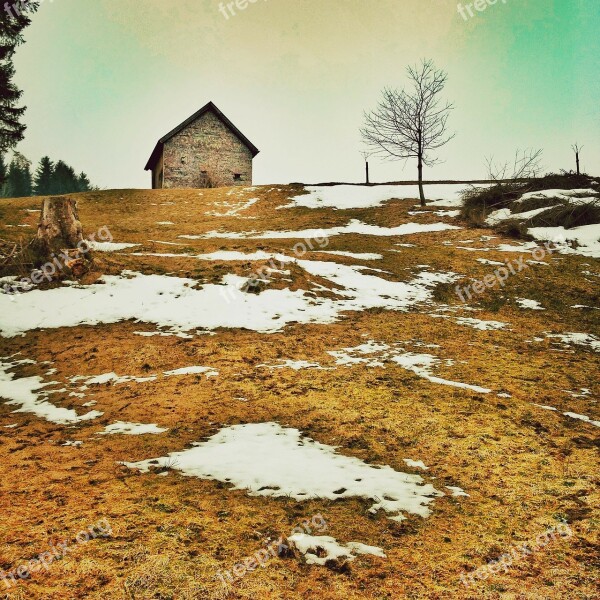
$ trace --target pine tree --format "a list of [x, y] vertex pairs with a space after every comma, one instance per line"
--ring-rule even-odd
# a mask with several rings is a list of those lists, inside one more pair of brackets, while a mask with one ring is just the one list
[[0, 154], [0, 197], [5, 197], [5, 186], [7, 175], [7, 169], [3, 154]]
[[89, 179], [87, 175], [83, 172], [82, 171], [78, 177], [78, 191], [82, 192], [91, 190], [91, 184]]
[[27, 197], [32, 195], [32, 179], [30, 167], [31, 163], [21, 154], [15, 151], [14, 157], [9, 166], [5, 189], [6, 196], [12, 198]]
[[79, 191], [78, 177], [75, 173], [74, 169], [61, 160], [59, 160], [55, 165], [52, 176], [51, 183], [51, 194], [64, 194], [73, 193]]
[[34, 194], [40, 196], [52, 194], [52, 177], [54, 166], [49, 157], [46, 156], [41, 159], [34, 177]]
[[36, 11], [39, 5], [38, 1], [29, 0], [25, 2], [8, 3], [0, 20], [0, 152], [4, 152], [14, 146], [23, 139], [26, 126], [21, 121], [26, 108], [18, 105], [22, 95], [22, 91], [18, 89], [12, 81], [14, 74], [13, 56], [17, 46], [24, 42], [22, 32], [30, 23], [29, 14]]

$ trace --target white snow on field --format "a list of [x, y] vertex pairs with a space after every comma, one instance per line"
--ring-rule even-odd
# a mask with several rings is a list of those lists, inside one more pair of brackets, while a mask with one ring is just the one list
[[569, 202], [570, 203], [586, 203], [591, 201], [598, 200], [598, 192], [593, 189], [590, 188], [586, 189], [574, 189], [570, 190], [556, 189], [551, 189], [526, 193], [516, 200], [515, 203], [520, 203], [532, 199], [555, 199]]
[[581, 415], [576, 413], [568, 412], [564, 412], [563, 415], [579, 420], [586, 422], [593, 425], [597, 427], [600, 427], [600, 421], [595, 421], [584, 415]]
[[530, 219], [537, 215], [556, 207], [557, 205], [552, 206], [543, 207], [520, 213], [512, 213], [509, 208], [500, 209], [489, 214], [485, 221], [488, 225], [492, 226], [509, 219], [524, 220]]
[[[80, 376], [75, 376], [70, 379], [71, 383], [82, 382], [84, 386], [95, 385], [101, 385], [111, 383], [116, 385], [119, 384], [133, 382], [140, 383], [158, 380], [156, 375], [150, 375], [146, 377], [126, 376], [120, 376], [113, 372], [110, 372], [90, 377]], [[162, 374], [166, 377], [175, 376], [180, 376], [192, 374], [206, 374], [207, 378], [216, 376], [220, 373], [211, 367], [201, 366], [190, 366], [178, 369], [166, 371]]]
[[464, 317], [453, 317], [443, 314], [430, 314], [431, 317], [436, 318], [441, 318], [450, 319], [460, 325], [467, 326], [482, 331], [490, 331], [501, 330], [507, 327], [508, 323], [490, 320], [482, 320], [474, 318]]
[[[348, 209], [378, 207], [388, 200], [395, 199], [419, 199], [419, 190], [417, 185], [376, 185], [372, 186], [360, 185], [335, 185], [333, 186], [309, 186], [304, 189], [309, 193], [290, 198], [291, 203], [277, 208], [282, 209], [295, 207]], [[461, 206], [460, 192], [464, 189], [464, 185], [440, 184], [438, 185], [424, 185], [425, 195], [429, 198], [441, 199], [442, 204], [435, 202], [428, 202], [429, 206]]]
[[[385, 367], [386, 362], [392, 362], [433, 383], [466, 389], [481, 393], [490, 393], [490, 389], [440, 378], [432, 375], [432, 370], [441, 364], [441, 360], [433, 355], [413, 353], [405, 350], [398, 344], [391, 346], [384, 343], [371, 340], [355, 347], [345, 348], [335, 351], [327, 352], [336, 359], [336, 365], [349, 366], [357, 364], [363, 364], [370, 367]], [[449, 367], [453, 362], [449, 360], [445, 362]]]
[[88, 412], [80, 417], [75, 410], [58, 407], [47, 400], [48, 395], [53, 392], [43, 392], [42, 389], [56, 382], [44, 383], [43, 379], [38, 376], [15, 378], [14, 374], [7, 372], [22, 363], [18, 361], [12, 362], [5, 362], [0, 358], [0, 398], [5, 399], [7, 404], [20, 406], [14, 413], [31, 413], [48, 421], [58, 424], [72, 424], [93, 419], [104, 414], [97, 411]]
[[540, 247], [534, 242], [524, 242], [520, 244], [501, 244], [495, 249], [502, 252], [517, 252], [530, 253], [533, 249]]
[[592, 334], [571, 332], [561, 334], [552, 334], [546, 333], [546, 338], [551, 338], [558, 339], [567, 345], [574, 344], [580, 346], [589, 348], [596, 352], [600, 352], [600, 340]]
[[186, 367], [177, 369], [163, 372], [166, 377], [175, 376], [179, 376], [191, 374], [206, 374], [206, 378], [218, 376], [219, 372], [211, 367], [201, 366], [190, 366]]
[[488, 265], [501, 266], [505, 266], [505, 263], [491, 260], [480, 258], [475, 259], [482, 264]]
[[338, 454], [335, 448], [305, 437], [296, 429], [283, 427], [273, 422], [238, 425], [225, 428], [204, 442], [195, 444], [193, 448], [180, 452], [174, 452], [165, 457], [123, 464], [146, 472], [155, 467], [176, 469], [185, 475], [231, 483], [234, 489], [246, 489], [251, 496], [290, 497], [298, 501], [320, 498], [332, 500], [356, 497], [373, 500], [370, 512], [374, 513], [381, 509], [390, 514], [390, 518], [399, 521], [405, 519], [403, 512], [427, 517], [430, 513], [429, 505], [435, 497], [443, 495], [430, 484], [425, 484], [420, 476], [396, 471], [389, 466], [368, 464], [359, 459]]
[[461, 212], [460, 210], [440, 210], [434, 212], [435, 215], [441, 217], [454, 218], [459, 216]]
[[382, 254], [372, 253], [356, 253], [344, 251], [331, 251], [317, 250], [316, 252], [323, 254], [327, 254], [347, 257], [359, 260], [378, 260], [383, 258]]
[[457, 382], [437, 377], [431, 375], [431, 369], [442, 361], [436, 357], [426, 354], [417, 354], [409, 352], [404, 354], [393, 356], [391, 360], [406, 369], [428, 380], [433, 383], [471, 390], [480, 393], [490, 393], [492, 389], [484, 388], [479, 386]]
[[469, 493], [468, 495], [462, 488], [455, 486], [445, 486], [446, 488], [452, 492], [452, 496], [456, 497], [460, 496], [469, 497]]
[[424, 224], [412, 223], [405, 223], [395, 227], [383, 227], [364, 223], [358, 220], [354, 219], [344, 226], [333, 227], [326, 229], [307, 229], [298, 231], [230, 232], [211, 231], [200, 235], [179, 235], [180, 238], [193, 240], [204, 239], [314, 239], [322, 239], [345, 234], [357, 234], [379, 236], [397, 236], [431, 232], [436, 232], [461, 228], [456, 226], [443, 223]]
[[471, 327], [475, 329], [484, 331], [495, 330], [499, 330], [503, 329], [509, 325], [503, 322], [496, 321], [490, 320], [482, 320], [473, 318], [463, 317], [454, 317], [453, 320], [458, 324], [465, 325]]
[[174, 225], [174, 223], [170, 221], [161, 221], [156, 223], [159, 225], [166, 226]]
[[522, 298], [515, 298], [515, 301], [519, 307], [524, 309], [539, 310], [545, 310], [539, 302], [535, 300]]
[[292, 261], [293, 259], [282, 254], [259, 251], [251, 253], [245, 253], [237, 251], [216, 251], [216, 252], [201, 254], [194, 257], [200, 260], [217, 261], [257, 261], [268, 260], [274, 258], [281, 262]]
[[221, 201], [213, 203], [213, 205], [217, 206], [224, 210], [224, 212], [212, 211], [205, 212], [206, 216], [223, 217], [234, 217], [239, 216], [239, 213], [249, 208], [258, 202], [258, 198], [252, 198], [246, 201], [241, 200], [237, 202], [233, 201]]
[[382, 558], [387, 558], [384, 552], [380, 547], [369, 546], [356, 542], [350, 542], [345, 545], [338, 543], [336, 539], [330, 536], [313, 536], [302, 533], [297, 533], [288, 537], [288, 541], [304, 556], [307, 564], [325, 566], [330, 561], [350, 561], [360, 554], [367, 554], [376, 556]]
[[412, 459], [403, 459], [407, 466], [415, 468], [419, 468], [423, 470], [428, 470], [428, 467], [422, 462], [424, 461], [416, 461]]
[[[118, 376], [115, 372], [110, 372], [87, 378], [83, 378], [83, 385], [102, 385], [108, 383], [120, 384], [130, 382], [144, 382], [156, 380], [156, 376], [143, 377], [125, 376]], [[70, 380], [73, 382], [82, 380], [81, 376], [77, 376]]]
[[[197, 280], [161, 275], [147, 275], [126, 271], [119, 276], [106, 276], [100, 281], [89, 286], [63, 287], [43, 291], [37, 290], [11, 298], [0, 293], [0, 333], [5, 337], [11, 337], [36, 328], [54, 328], [117, 322], [131, 319], [157, 325], [178, 333], [195, 329], [242, 328], [267, 333], [281, 330], [287, 323], [332, 323], [345, 311], [360, 311], [371, 308], [385, 308], [391, 310], [406, 310], [417, 303], [431, 301], [432, 289], [436, 284], [452, 282], [456, 276], [452, 273], [421, 273], [411, 281], [392, 281], [360, 272], [365, 267], [353, 267], [331, 262], [313, 261], [297, 261], [311, 275], [319, 276], [338, 286], [335, 298], [315, 297], [303, 290], [267, 289], [259, 294], [244, 293], [241, 289], [249, 279], [230, 274], [224, 277], [223, 285], [207, 284], [196, 290]], [[68, 311], [55, 308], [70, 306]]]
[[[590, 417], [571, 412], [563, 412], [562, 414], [567, 417], [582, 421], [600, 428], [600, 421], [592, 420]], [[550, 406], [532, 403], [536, 406], [542, 409], [550, 411], [558, 412], [557, 408]]]
[[279, 364], [262, 364], [257, 367], [265, 367], [271, 369], [280, 369], [289, 368], [297, 371], [305, 369], [324, 369], [319, 363], [302, 360], [292, 360], [288, 359], [283, 361]]
[[112, 252], [119, 251], [137, 246], [140, 244], [126, 243], [102, 242], [86, 240], [86, 244], [94, 251], [105, 252]]
[[[600, 224], [592, 224], [566, 229], [562, 226], [556, 227], [536, 227], [528, 229], [528, 233], [537, 240], [548, 241], [553, 241], [557, 249], [560, 254], [573, 254], [590, 257], [600, 258]], [[575, 245], [569, 245], [570, 242]]]
[[104, 431], [100, 432], [100, 435], [111, 435], [115, 434], [132, 435], [159, 434], [168, 431], [168, 429], [159, 427], [155, 424], [142, 424], [118, 421], [105, 427]]

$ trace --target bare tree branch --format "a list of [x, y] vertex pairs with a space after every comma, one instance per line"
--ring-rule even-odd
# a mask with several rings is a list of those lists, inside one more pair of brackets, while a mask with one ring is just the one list
[[423, 61], [419, 66], [406, 68], [411, 85], [408, 89], [400, 90], [385, 88], [382, 93], [382, 98], [375, 110], [364, 114], [365, 123], [361, 131], [364, 142], [375, 152], [393, 160], [404, 160], [416, 158], [418, 162], [419, 186], [421, 204], [425, 205], [422, 171], [424, 166], [431, 166], [439, 162], [432, 154], [451, 140], [455, 135], [447, 133], [447, 121], [453, 106], [450, 102], [442, 103], [440, 95], [444, 88], [447, 80], [447, 75], [444, 71], [437, 69], [431, 60]]

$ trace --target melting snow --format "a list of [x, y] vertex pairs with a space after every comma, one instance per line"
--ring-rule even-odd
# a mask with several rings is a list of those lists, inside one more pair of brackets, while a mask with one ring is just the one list
[[537, 215], [556, 207], [557, 205], [552, 206], [543, 207], [520, 213], [512, 213], [509, 208], [500, 209], [489, 214], [485, 221], [487, 225], [493, 226], [503, 221], [511, 219], [522, 220], [530, 219]]
[[[278, 207], [280, 209], [295, 207], [347, 209], [377, 207], [392, 199], [419, 199], [419, 190], [417, 185], [377, 185], [373, 186], [353, 185], [335, 185], [333, 186], [309, 186], [304, 189], [309, 193], [290, 198], [291, 202], [287, 205]], [[424, 188], [426, 196], [432, 198], [440, 198], [440, 201], [427, 203], [431, 206], [461, 206], [460, 194], [464, 186], [450, 185], [426, 185]]]
[[156, 424], [146, 424], [132, 423], [119, 421], [105, 427], [104, 431], [100, 432], [100, 435], [108, 435], [117, 434], [132, 435], [155, 434], [159, 434], [168, 431], [168, 429], [158, 427]]
[[397, 236], [430, 232], [436, 232], [461, 228], [443, 223], [423, 224], [407, 223], [394, 227], [384, 227], [363, 223], [358, 220], [353, 219], [348, 224], [327, 229], [309, 229], [297, 231], [229, 232], [212, 231], [199, 235], [179, 235], [180, 238], [193, 240], [218, 238], [235, 239], [322, 239], [344, 234], [358, 234], [378, 236]]
[[[407, 351], [397, 346], [392, 347], [384, 343], [370, 341], [364, 344], [351, 348], [344, 348], [338, 351], [328, 351], [336, 360], [336, 364], [341, 365], [364, 364], [371, 367], [384, 367], [386, 362], [393, 362], [406, 369], [434, 383], [467, 389], [481, 393], [490, 393], [490, 389], [440, 378], [432, 375], [431, 370], [442, 362], [439, 358], [428, 354], [418, 354]], [[446, 361], [449, 365], [453, 361]]]
[[192, 366], [163, 372], [166, 377], [173, 376], [178, 376], [192, 374], [201, 374], [205, 373], [207, 378], [216, 376], [220, 373], [218, 371], [212, 368], [204, 366]]
[[[536, 239], [544, 241], [553, 241], [557, 251], [562, 254], [573, 254], [590, 257], [600, 258], [600, 224], [591, 224], [564, 230], [563, 226], [557, 227], [536, 227], [528, 229], [528, 233]], [[575, 247], [570, 246], [567, 242], [573, 242]]]
[[596, 352], [600, 352], [600, 341], [594, 335], [585, 333], [575, 333], [553, 334], [546, 333], [546, 337], [560, 339], [565, 345], [573, 344], [590, 348]]
[[585, 422], [587, 422], [597, 427], [600, 427], [600, 421], [595, 421], [584, 415], [582, 415], [575, 413], [570, 412], [566, 412], [562, 414], [564, 415], [578, 420], [581, 420]]
[[[562, 415], [575, 419], [580, 420], [600, 428], [600, 421], [592, 420], [590, 417], [571, 412], [563, 412]], [[545, 410], [554, 411], [558, 412], [557, 408], [550, 406], [532, 403], [536, 406]]]
[[516, 204], [532, 199], [554, 199], [566, 201], [570, 203], [581, 203], [598, 200], [598, 194], [596, 190], [589, 188], [587, 189], [573, 189], [569, 190], [557, 189], [553, 189], [530, 192], [523, 195], [515, 201]]
[[539, 302], [531, 299], [520, 298], [516, 298], [515, 300], [519, 307], [524, 309], [539, 310], [544, 310], [544, 309]]
[[381, 509], [389, 513], [392, 520], [404, 520], [403, 512], [427, 517], [430, 513], [429, 505], [440, 493], [430, 484], [425, 484], [420, 476], [396, 471], [389, 466], [368, 464], [357, 458], [337, 454], [335, 448], [304, 437], [297, 429], [283, 428], [276, 423], [256, 423], [226, 427], [205, 442], [195, 444], [193, 448], [180, 452], [174, 452], [165, 457], [124, 464], [147, 473], [152, 467], [177, 469], [185, 475], [231, 483], [234, 489], [246, 489], [251, 496], [290, 497], [298, 501], [320, 498], [335, 500], [345, 498], [358, 497], [373, 500], [370, 512], [374, 513]]
[[407, 466], [415, 468], [419, 468], [423, 470], [428, 470], [428, 467], [422, 462], [424, 461], [417, 461], [410, 459], [403, 459], [403, 460], [407, 465]]
[[[311, 261], [297, 261], [311, 275], [323, 277], [341, 288], [335, 290], [337, 298], [312, 297], [302, 290], [268, 289], [258, 295], [245, 293], [240, 289], [249, 280], [235, 275], [224, 276], [224, 285], [208, 284], [196, 290], [197, 280], [161, 275], [145, 275], [126, 271], [120, 276], [105, 276], [102, 281], [88, 286], [64, 287], [44, 291], [36, 290], [12, 299], [5, 295], [0, 295], [0, 332], [5, 337], [11, 337], [36, 328], [54, 328], [117, 322], [130, 319], [151, 323], [180, 332], [197, 328], [214, 329], [219, 327], [242, 328], [263, 332], [276, 332], [289, 323], [333, 323], [343, 311], [358, 311], [370, 308], [386, 308], [392, 310], [407, 310], [411, 305], [431, 299], [431, 288], [438, 283], [452, 282], [456, 276], [451, 273], [422, 273], [409, 282], [390, 281], [373, 275], [362, 274], [361, 267], [347, 266], [331, 262]], [[61, 306], [70, 306], [70, 311], [55, 309]]]
[[369, 546], [356, 542], [350, 542], [344, 545], [338, 543], [336, 539], [330, 536], [313, 536], [301, 533], [296, 533], [287, 538], [300, 553], [304, 555], [307, 564], [325, 566], [330, 561], [350, 561], [360, 554], [367, 554], [376, 556], [382, 558], [387, 558], [384, 552], [380, 547]]
[[246, 201], [241, 200], [237, 202], [223, 201], [213, 203], [213, 205], [221, 207], [225, 209], [225, 212], [210, 211], [204, 213], [208, 216], [223, 217], [234, 217], [239, 216], [239, 213], [249, 208], [258, 202], [258, 198], [252, 198]]
[[[108, 383], [112, 383], [117, 384], [129, 382], [143, 382], [156, 380], [156, 376], [144, 377], [145, 378], [130, 376], [118, 376], [115, 372], [111, 372], [88, 378], [83, 380], [85, 385], [100, 385]], [[76, 376], [70, 380], [73, 381], [79, 381], [82, 377]]]
[[287, 360], [283, 360], [281, 364], [276, 364], [272, 365], [264, 364], [258, 365], [258, 367], [266, 367], [270, 369], [280, 369], [289, 368], [294, 370], [311, 369], [324, 369], [319, 363], [302, 360]]
[[97, 411], [91, 411], [80, 417], [75, 410], [58, 407], [48, 401], [46, 397], [53, 392], [41, 392], [43, 388], [56, 382], [44, 383], [40, 376], [33, 376], [15, 379], [14, 374], [7, 372], [20, 362], [5, 362], [0, 358], [0, 397], [6, 399], [8, 405], [21, 405], [14, 413], [32, 413], [41, 418], [57, 424], [70, 424], [93, 419], [104, 414]]
[[349, 257], [354, 259], [363, 260], [378, 260], [383, 258], [382, 254], [372, 253], [356, 253], [344, 251], [330, 251], [318, 250], [317, 252], [324, 254], [336, 255], [341, 256]]
[[137, 246], [140, 244], [124, 243], [102, 242], [86, 240], [87, 245], [94, 251], [105, 252], [112, 252], [119, 251]]

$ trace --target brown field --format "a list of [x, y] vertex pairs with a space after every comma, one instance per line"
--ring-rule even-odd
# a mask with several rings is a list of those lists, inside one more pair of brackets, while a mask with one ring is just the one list
[[[569, 411], [600, 420], [599, 353], [546, 338], [545, 333], [580, 332], [598, 334], [598, 310], [573, 309], [573, 305], [598, 306], [598, 259], [555, 254], [548, 261], [509, 278], [504, 289], [492, 288], [465, 307], [454, 294], [454, 285], [439, 285], [431, 302], [404, 312], [377, 309], [346, 313], [334, 324], [291, 325], [274, 334], [222, 329], [211, 335], [140, 337], [134, 331], [156, 331], [154, 324], [129, 322], [31, 331], [22, 337], [0, 338], [0, 355], [36, 360], [15, 370], [19, 377], [38, 375], [66, 390], [51, 397], [53, 404], [83, 412], [82, 404], [94, 399], [102, 417], [73, 425], [57, 425], [0, 402], [0, 569], [7, 573], [104, 518], [110, 523], [112, 535], [74, 546], [67, 556], [8, 588], [0, 580], [0, 594], [12, 599], [116, 598], [391, 599], [402, 598], [597, 599], [600, 562], [599, 427], [560, 414]], [[519, 254], [465, 251], [456, 246], [492, 247], [515, 240], [480, 238], [493, 233], [430, 214], [410, 216], [415, 200], [392, 201], [379, 208], [348, 210], [275, 209], [302, 187], [264, 186], [238, 195], [261, 200], [236, 217], [206, 216], [207, 211], [219, 210], [228, 190], [105, 191], [77, 195], [81, 220], [87, 234], [107, 225], [115, 241], [140, 244], [123, 252], [95, 253], [96, 269], [85, 281], [127, 270], [189, 277], [202, 282], [218, 282], [227, 272], [250, 276], [260, 262], [204, 262], [194, 258], [131, 256], [132, 252], [204, 253], [222, 249], [249, 252], [259, 249], [290, 255], [297, 239], [181, 239], [176, 236], [221, 229], [228, 231], [322, 228], [345, 224], [351, 218], [383, 226], [444, 221], [462, 225], [464, 229], [395, 237], [342, 235], [331, 238], [327, 250], [381, 253], [383, 260], [371, 261], [315, 253], [311, 258], [383, 268], [389, 280], [408, 280], [426, 263], [432, 270], [480, 279], [495, 269], [475, 259], [503, 261]], [[401, 523], [367, 512], [371, 503], [365, 499], [330, 500], [253, 497], [222, 482], [183, 476], [173, 469], [165, 476], [139, 473], [120, 464], [178, 452], [230, 425], [266, 421], [296, 428], [317, 441], [337, 447], [339, 453], [421, 476], [439, 490], [458, 485], [470, 495], [436, 497], [427, 518], [411, 515]], [[307, 565], [299, 554], [275, 558], [225, 589], [217, 577], [317, 513], [325, 518], [328, 534], [345, 543], [352, 540], [383, 548], [388, 557], [360, 556], [340, 569]], [[418, 349], [420, 344], [438, 344], [433, 353], [445, 361], [434, 375], [492, 389], [489, 395], [431, 382], [390, 362], [381, 368], [360, 364], [324, 370], [267, 369], [258, 365], [287, 359], [314, 361], [333, 368], [335, 361], [326, 351], [356, 346], [369, 339]], [[573, 536], [555, 540], [504, 570], [465, 588], [459, 577], [542, 534], [562, 519], [569, 523]], [[207, 365], [219, 371], [218, 377], [195, 375], [91, 386], [84, 399], [71, 396], [70, 376], [108, 373], [141, 377], [191, 365]], [[39, 199], [0, 200], [0, 238], [14, 242], [30, 238], [35, 230]], [[159, 435], [96, 435], [114, 421], [160, 424], [169, 431]], [[509, 323], [505, 330], [482, 331], [431, 314], [442, 303], [455, 309], [453, 315]], [[311, 277], [294, 265], [291, 284], [275, 276], [269, 287], [303, 289]], [[511, 300], [517, 297], [540, 300], [546, 311], [522, 310]], [[402, 459], [422, 460], [430, 470], [408, 467]], [[575, 398], [566, 392], [584, 388], [592, 392]], [[84, 441], [79, 447], [60, 445], [69, 440]], [[558, 411], [543, 410], [533, 403], [557, 407]]]

